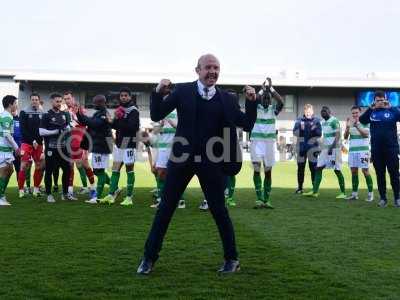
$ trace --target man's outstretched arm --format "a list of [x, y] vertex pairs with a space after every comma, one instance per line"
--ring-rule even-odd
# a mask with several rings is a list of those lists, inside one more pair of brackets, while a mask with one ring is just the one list
[[252, 130], [257, 117], [257, 108], [256, 93], [254, 88], [247, 85], [244, 89], [246, 97], [245, 106], [245, 112], [241, 112], [239, 104], [235, 104], [235, 115], [234, 122], [237, 127], [241, 127], [245, 131], [249, 132]]
[[177, 107], [178, 99], [178, 88], [171, 92], [171, 81], [167, 79], [162, 79], [152, 94], [151, 93], [150, 104], [150, 116], [152, 121], [157, 122], [163, 119], [171, 112]]

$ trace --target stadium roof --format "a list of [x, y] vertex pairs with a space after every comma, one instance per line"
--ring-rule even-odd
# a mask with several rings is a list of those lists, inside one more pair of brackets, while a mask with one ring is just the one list
[[[40, 81], [63, 82], [85, 82], [108, 83], [126, 83], [153, 84], [158, 82], [162, 78], [168, 78], [175, 82], [183, 82], [195, 80], [196, 76], [194, 73], [189, 73], [178, 72], [174, 73], [158, 72], [135, 72], [115, 71], [111, 72], [105, 71], [57, 71], [35, 70], [31, 71], [21, 70], [0, 70], [0, 77], [8, 77], [12, 78], [16, 81]], [[379, 73], [357, 74], [307, 74], [299, 72], [291, 72], [282, 71], [270, 76], [273, 80], [275, 86], [299, 87], [346, 88], [400, 88], [400, 73]], [[222, 73], [218, 83], [224, 85], [259, 85], [265, 80], [266, 74], [244, 74]]]

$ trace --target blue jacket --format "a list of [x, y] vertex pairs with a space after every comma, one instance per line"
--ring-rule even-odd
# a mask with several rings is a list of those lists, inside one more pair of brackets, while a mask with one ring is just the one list
[[[314, 147], [318, 147], [318, 140], [322, 135], [322, 130], [320, 120], [318, 117], [307, 118], [304, 116], [297, 119], [294, 126], [293, 131], [294, 136], [298, 137], [299, 142], [297, 148], [297, 150], [301, 156], [305, 156], [308, 150]], [[304, 129], [301, 129], [301, 125], [302, 121], [304, 124]]]
[[392, 108], [379, 108], [375, 109], [369, 108], [361, 115], [359, 119], [360, 123], [365, 125], [370, 123], [371, 147], [371, 152], [386, 150], [399, 151], [399, 148], [397, 134], [397, 125], [396, 123], [400, 121], [400, 112], [398, 108], [390, 107]]
[[20, 120], [19, 116], [13, 116], [13, 137], [15, 141], [20, 148], [21, 145], [22, 135], [21, 133]]
[[[227, 175], [235, 175], [241, 170], [241, 151], [238, 144], [236, 131], [236, 127], [241, 127], [246, 131], [251, 131], [254, 125], [257, 115], [257, 102], [246, 101], [245, 106], [246, 110], [245, 114], [241, 111], [236, 98], [224, 90], [217, 88], [217, 92], [223, 107], [222, 119], [214, 124], [207, 123], [206, 126], [202, 126], [197, 119], [197, 103], [199, 96], [197, 89], [197, 81], [193, 82], [177, 84], [175, 88], [165, 100], [160, 93], [153, 92], [151, 96], [150, 111], [150, 116], [153, 121], [159, 121], [165, 118], [171, 112], [177, 108], [178, 121], [175, 138], [184, 139], [189, 143], [174, 142], [172, 148], [172, 153], [175, 157], [180, 158], [187, 155], [191, 159], [186, 159], [181, 162], [169, 162], [173, 164], [184, 164], [192, 160], [195, 149], [194, 148], [199, 137], [196, 131], [199, 127], [212, 132], [221, 132], [221, 138], [224, 128], [228, 128], [230, 145], [228, 151], [229, 158], [224, 160], [221, 164], [223, 172]], [[214, 153], [217, 157], [222, 153]], [[207, 116], [203, 116], [206, 121], [208, 121]], [[208, 118], [210, 120], [215, 118]]]

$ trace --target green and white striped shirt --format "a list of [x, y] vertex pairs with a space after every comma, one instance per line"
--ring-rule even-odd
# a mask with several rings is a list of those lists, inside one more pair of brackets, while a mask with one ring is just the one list
[[352, 126], [349, 131], [350, 132], [349, 141], [349, 152], [369, 152], [369, 143], [370, 145], [369, 136], [369, 124], [364, 125], [360, 123], [359, 124], [360, 128], [364, 129], [364, 130], [368, 131], [368, 137], [362, 137], [360, 133], [357, 129], [356, 127]]
[[7, 111], [3, 111], [0, 115], [0, 152], [13, 152], [13, 148], [12, 146], [5, 137], [6, 133], [12, 135], [13, 133], [13, 118], [11, 114]]
[[[323, 120], [321, 123], [323, 135], [323, 147], [326, 149], [330, 147], [334, 143], [336, 134], [338, 131], [340, 134], [340, 124], [337, 118], [333, 116], [332, 116], [327, 120]], [[339, 142], [336, 146], [337, 149], [339, 146]]]
[[168, 114], [164, 120], [165, 121], [164, 125], [161, 130], [157, 145], [157, 148], [161, 150], [162, 149], [168, 149], [172, 147], [173, 140], [176, 132], [176, 129], [167, 122], [166, 119], [169, 119], [176, 123], [177, 123], [177, 111], [175, 110]]
[[265, 108], [260, 104], [258, 104], [257, 109], [257, 118], [255, 124], [251, 133], [250, 140], [253, 141], [276, 141], [276, 117], [275, 113], [276, 107], [272, 104]]

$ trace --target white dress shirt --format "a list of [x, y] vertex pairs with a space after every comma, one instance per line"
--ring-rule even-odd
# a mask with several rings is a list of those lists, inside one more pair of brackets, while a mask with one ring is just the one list
[[198, 91], [199, 93], [202, 98], [206, 100], [210, 100], [216, 94], [216, 90], [215, 85], [208, 87], [207, 87], [199, 80], [197, 81]]

